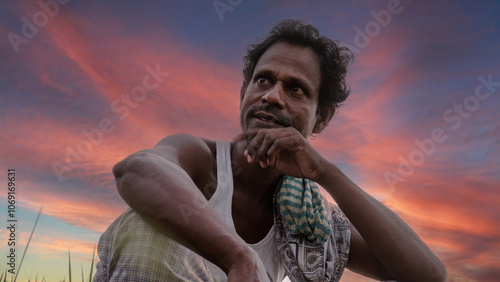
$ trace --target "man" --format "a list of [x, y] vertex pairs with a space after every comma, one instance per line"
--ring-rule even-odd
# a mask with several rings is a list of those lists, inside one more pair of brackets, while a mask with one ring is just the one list
[[[266, 40], [250, 47], [245, 59], [244, 80], [241, 91], [240, 120], [242, 131], [232, 142], [214, 141], [186, 135], [175, 135], [164, 138], [152, 149], [138, 152], [118, 163], [113, 169], [119, 193], [131, 208], [111, 225], [100, 239], [96, 281], [210, 281], [214, 280], [245, 281], [281, 281], [286, 274], [293, 281], [338, 281], [345, 267], [364, 275], [381, 280], [416, 281], [445, 281], [447, 272], [441, 262], [406, 224], [395, 214], [352, 182], [332, 163], [323, 158], [306, 140], [312, 135], [320, 133], [327, 125], [339, 105], [349, 94], [345, 81], [346, 68], [351, 59], [350, 52], [319, 34], [315, 27], [288, 20], [277, 25]], [[320, 184], [336, 201], [338, 208], [323, 201], [314, 182]]]

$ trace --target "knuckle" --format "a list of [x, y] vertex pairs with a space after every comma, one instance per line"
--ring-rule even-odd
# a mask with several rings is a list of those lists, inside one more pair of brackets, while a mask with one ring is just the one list
[[265, 158], [266, 156], [266, 151], [265, 153], [264, 149], [260, 148], [262, 149], [259, 149], [257, 153], [260, 159], [261, 158]]
[[256, 149], [255, 145], [249, 145], [247, 148], [247, 153], [250, 154], [254, 153], [256, 150]]

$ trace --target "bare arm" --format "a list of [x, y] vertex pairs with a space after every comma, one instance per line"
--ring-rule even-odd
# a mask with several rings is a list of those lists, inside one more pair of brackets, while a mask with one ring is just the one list
[[446, 277], [446, 271], [442, 263], [431, 251], [428, 247], [405, 222], [389, 209], [356, 185], [348, 178], [333, 164], [325, 162], [323, 166], [324, 172], [320, 174], [321, 178], [317, 179], [319, 184], [329, 192], [354, 226], [351, 257], [348, 266], [352, 270], [371, 277], [381, 279], [395, 279], [399, 281], [444, 281]]
[[335, 166], [319, 155], [297, 130], [292, 127], [275, 129], [266, 129], [242, 134], [238, 139], [250, 139], [246, 154], [250, 156], [250, 162], [257, 162], [262, 161], [264, 167], [273, 167], [285, 174], [297, 177], [305, 177], [316, 181], [330, 193], [352, 224], [352, 232], [351, 249], [348, 267], [354, 271], [378, 279], [395, 279], [399, 281], [446, 281], [446, 270], [441, 262], [409, 226], [388, 208], [360, 188], [348, 178]]
[[118, 191], [127, 204], [131, 207], [160, 232], [184, 245], [212, 262], [228, 273], [228, 278], [237, 280], [242, 277], [255, 279], [254, 281], [264, 280], [265, 271], [258, 257], [237, 234], [228, 227], [220, 218], [194, 182], [204, 177], [212, 170], [213, 156], [205, 143], [199, 139], [188, 135], [175, 135], [165, 138], [154, 149], [141, 151], [132, 155], [115, 165], [113, 170], [116, 180]]

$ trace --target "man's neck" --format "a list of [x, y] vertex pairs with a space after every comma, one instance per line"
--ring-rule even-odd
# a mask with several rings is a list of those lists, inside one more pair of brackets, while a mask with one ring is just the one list
[[283, 176], [283, 174], [271, 167], [265, 168], [261, 168], [258, 162], [254, 163], [248, 163], [246, 158], [243, 153], [245, 150], [247, 143], [246, 141], [235, 142], [232, 152], [231, 157], [233, 165], [233, 176], [235, 187], [240, 192], [247, 195], [248, 199], [255, 203], [272, 202], [272, 197], [279, 182]]

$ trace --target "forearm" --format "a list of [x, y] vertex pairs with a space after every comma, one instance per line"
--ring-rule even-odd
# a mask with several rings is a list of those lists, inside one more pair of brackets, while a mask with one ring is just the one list
[[327, 168], [318, 181], [331, 195], [361, 235], [373, 253], [391, 275], [399, 281], [433, 281], [441, 279], [445, 270], [441, 262], [430, 250], [427, 246], [408, 225], [393, 212], [374, 198], [362, 190], [340, 171], [335, 165], [328, 163]]
[[175, 240], [211, 261], [226, 271], [235, 260], [244, 257], [249, 252], [249, 248], [242, 239], [223, 222], [208, 202], [187, 173], [177, 165], [164, 159], [146, 154], [131, 157], [117, 166], [114, 171], [117, 178], [117, 188], [123, 199], [147, 221], [161, 233]]

